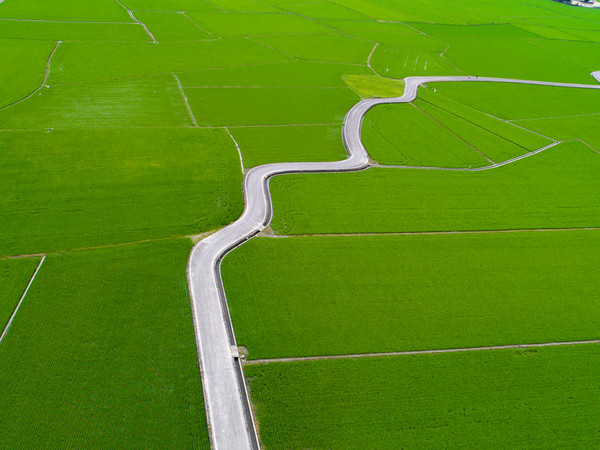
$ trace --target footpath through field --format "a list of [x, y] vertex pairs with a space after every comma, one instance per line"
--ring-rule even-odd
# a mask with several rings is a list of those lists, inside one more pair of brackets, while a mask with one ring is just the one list
[[[412, 102], [417, 96], [418, 87], [426, 83], [439, 82], [493, 82], [590, 89], [600, 89], [600, 85], [575, 84], [486, 77], [455, 76], [406, 77], [404, 95], [396, 98], [368, 99], [357, 103], [345, 116], [343, 130], [343, 140], [348, 156], [345, 160], [332, 162], [292, 163], [276, 163], [254, 167], [246, 173], [244, 180], [245, 211], [237, 221], [200, 241], [192, 250], [188, 264], [188, 278], [190, 289], [194, 324], [211, 441], [215, 449], [247, 449], [259, 447], [259, 442], [233, 329], [220, 273], [221, 261], [228, 252], [256, 235], [270, 224], [272, 217], [272, 206], [268, 180], [277, 175], [297, 173], [338, 172], [361, 171], [371, 166], [369, 156], [361, 140], [361, 126], [365, 114], [375, 105]], [[600, 71], [591, 74], [600, 83]]]

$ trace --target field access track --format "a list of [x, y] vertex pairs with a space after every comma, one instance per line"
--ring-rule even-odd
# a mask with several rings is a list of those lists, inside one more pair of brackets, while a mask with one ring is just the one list
[[[418, 87], [426, 83], [439, 82], [494, 82], [591, 89], [600, 89], [597, 85], [561, 83], [485, 77], [455, 76], [406, 77], [404, 95], [396, 98], [368, 99], [357, 103], [346, 115], [342, 132], [343, 141], [348, 154], [347, 159], [332, 162], [296, 163], [275, 163], [255, 167], [248, 171], [244, 180], [245, 210], [237, 221], [202, 240], [192, 249], [188, 264], [188, 279], [191, 296], [192, 310], [211, 441], [215, 449], [236, 449], [258, 448], [259, 443], [243, 373], [220, 274], [220, 265], [223, 258], [229, 251], [255, 236], [269, 224], [272, 218], [272, 209], [269, 180], [276, 175], [295, 173], [338, 172], [360, 171], [370, 167], [369, 156], [361, 140], [361, 126], [365, 114], [376, 105], [412, 102], [417, 96]], [[600, 71], [591, 74], [600, 83]]]

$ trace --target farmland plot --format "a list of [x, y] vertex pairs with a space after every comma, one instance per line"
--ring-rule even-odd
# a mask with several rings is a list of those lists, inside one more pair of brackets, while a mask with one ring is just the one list
[[195, 346], [185, 274], [186, 259], [190, 249], [189, 239], [159, 243], [48, 256], [0, 347], [0, 424], [3, 446], [11, 448], [51, 448], [67, 447], [90, 448], [130, 448], [142, 446], [161, 448], [209, 448]]
[[0, 335], [7, 324], [9, 319], [18, 303], [31, 277], [35, 271], [41, 259], [36, 257], [25, 258], [0, 259]]
[[46, 86], [27, 101], [0, 112], [0, 121], [3, 129], [93, 128], [112, 127], [186, 126], [192, 126], [192, 121], [186, 109], [184, 101], [173, 76], [164, 76], [141, 79], [130, 79], [57, 86]]
[[249, 359], [469, 347], [547, 342], [600, 339], [600, 309], [596, 278], [600, 265], [597, 253], [600, 243], [600, 230], [577, 231], [463, 234], [455, 235], [304, 237], [282, 239], [264, 238], [253, 240], [225, 258], [223, 272], [228, 301], [239, 344], [249, 348]]
[[340, 87], [327, 89], [315, 88], [190, 88], [184, 89], [198, 124], [208, 126], [265, 125], [320, 124], [342, 123], [346, 113], [358, 100], [358, 96], [349, 89]]
[[364, 172], [345, 174], [328, 174], [292, 175], [276, 178], [271, 182], [274, 210], [273, 229], [280, 234], [395, 232], [410, 231], [443, 231], [597, 227], [600, 214], [597, 198], [600, 193], [600, 154], [580, 142], [566, 142], [536, 155], [499, 168], [477, 172], [374, 168]]
[[600, 416], [597, 406], [600, 399], [600, 380], [597, 368], [600, 363], [600, 349], [598, 345], [572, 347], [474, 352], [458, 354], [408, 356], [246, 366], [246, 375], [249, 379], [264, 447], [271, 448], [372, 448], [376, 442], [377, 448], [439, 448], [594, 447], [598, 444], [597, 427]]
[[0, 39], [0, 61], [2, 68], [0, 72], [0, 109], [20, 100], [41, 86], [46, 69], [46, 63], [57, 42], [46, 42], [10, 39]]
[[0, 226], [1, 232], [0, 255], [28, 254], [42, 251], [61, 250], [122, 242], [198, 233], [216, 228], [234, 220], [242, 211], [241, 174], [238, 154], [232, 141], [223, 130], [157, 128], [153, 129], [67, 130], [16, 132], [0, 132], [0, 145], [3, 163], [0, 167]]
[[323, 161], [328, 160], [340, 160], [346, 158], [346, 152], [341, 140], [341, 125], [313, 125], [310, 126], [245, 127], [234, 127], [229, 129], [239, 144], [243, 157], [245, 167], [249, 168], [263, 164], [279, 162]]

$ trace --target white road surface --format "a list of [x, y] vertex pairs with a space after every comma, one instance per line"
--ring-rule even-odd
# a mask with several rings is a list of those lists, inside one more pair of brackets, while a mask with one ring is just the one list
[[[256, 167], [248, 171], [244, 180], [245, 210], [237, 221], [200, 241], [192, 250], [188, 264], [188, 277], [201, 374], [211, 442], [215, 450], [239, 450], [260, 448], [243, 374], [220, 273], [221, 260], [229, 251], [257, 234], [271, 222], [272, 210], [269, 181], [273, 176], [290, 173], [343, 172], [359, 171], [369, 167], [369, 156], [361, 141], [361, 125], [366, 112], [376, 105], [411, 102], [416, 98], [418, 87], [426, 83], [439, 82], [499, 82], [575, 88], [600, 89], [598, 85], [576, 84], [461, 76], [438, 76], [434, 77], [410, 77], [405, 79], [406, 86], [404, 96], [396, 98], [363, 100], [355, 105], [346, 115], [343, 128], [343, 139], [348, 155], [345, 160], [333, 162], [287, 163], [270, 164]], [[591, 74], [600, 83], [600, 71]]]

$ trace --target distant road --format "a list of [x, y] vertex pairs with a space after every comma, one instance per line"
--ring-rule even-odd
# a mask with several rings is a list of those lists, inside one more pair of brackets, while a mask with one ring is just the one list
[[[220, 265], [223, 258], [229, 251], [256, 235], [271, 223], [272, 209], [269, 181], [273, 176], [292, 173], [345, 172], [359, 171], [369, 167], [369, 156], [361, 140], [361, 126], [365, 114], [375, 105], [411, 102], [416, 98], [418, 87], [426, 83], [439, 82], [496, 82], [592, 89], [600, 89], [598, 85], [559, 83], [483, 77], [453, 76], [432, 76], [428, 77], [410, 77], [405, 79], [405, 92], [402, 97], [364, 100], [356, 104], [346, 115], [343, 128], [343, 140], [348, 156], [345, 160], [332, 162], [290, 163], [276, 163], [255, 167], [248, 171], [244, 180], [245, 210], [238, 220], [197, 243], [191, 253], [188, 264], [188, 274], [194, 323], [210, 437], [214, 449], [219, 450], [255, 449], [259, 447], [257, 432], [255, 428], [236, 343], [220, 273]], [[600, 83], [600, 70], [591, 74]]]

